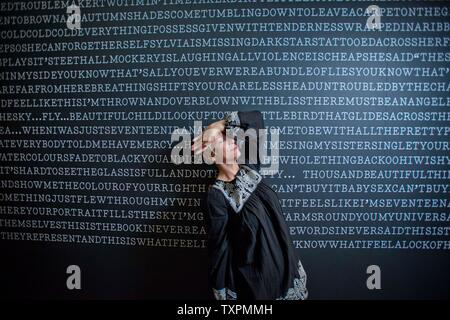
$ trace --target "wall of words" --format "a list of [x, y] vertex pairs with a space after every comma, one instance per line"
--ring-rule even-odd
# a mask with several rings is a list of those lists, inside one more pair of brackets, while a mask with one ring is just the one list
[[[368, 1], [136, 0], [24, 1], [1, 1], [0, 6], [0, 178], [0, 234], [2, 297], [115, 298], [213, 298], [207, 279], [205, 193], [217, 174], [215, 166], [203, 164], [175, 164], [171, 162], [172, 134], [176, 128], [185, 128], [194, 136], [194, 120], [207, 125], [236, 110], [261, 110], [268, 131], [279, 129], [280, 139], [267, 148], [279, 150], [278, 173], [265, 177], [278, 194], [293, 241], [308, 275], [309, 299], [397, 299], [450, 297], [450, 178], [450, 34], [449, 3], [445, 1]], [[70, 280], [76, 269], [77, 281]]]

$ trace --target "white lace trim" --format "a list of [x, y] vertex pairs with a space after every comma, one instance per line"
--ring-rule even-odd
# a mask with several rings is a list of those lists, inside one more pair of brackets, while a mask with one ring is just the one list
[[231, 181], [216, 180], [212, 186], [222, 191], [223, 194], [234, 210], [235, 212], [239, 212], [243, 207], [245, 203], [250, 196], [257, 187], [258, 183], [262, 180], [262, 176], [258, 172], [243, 164], [241, 164], [241, 167], [236, 175], [235, 180]]
[[221, 289], [217, 289], [213, 288], [213, 292], [216, 300], [237, 300], [237, 293], [232, 290], [226, 287], [225, 287]]
[[298, 260], [298, 267], [299, 277], [295, 277], [294, 279], [294, 283], [293, 287], [289, 288], [285, 296], [281, 296], [275, 300], [305, 300], [308, 296], [308, 292], [306, 286], [307, 275], [302, 265], [300, 260]]

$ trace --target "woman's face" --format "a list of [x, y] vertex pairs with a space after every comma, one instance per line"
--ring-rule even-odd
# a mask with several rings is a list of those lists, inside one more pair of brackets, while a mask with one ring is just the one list
[[[219, 136], [214, 144], [215, 162], [216, 163], [229, 164], [236, 163], [241, 153], [238, 147], [233, 138], [227, 136], [224, 132], [223, 134]], [[221, 156], [220, 152], [222, 154], [222, 158]]]

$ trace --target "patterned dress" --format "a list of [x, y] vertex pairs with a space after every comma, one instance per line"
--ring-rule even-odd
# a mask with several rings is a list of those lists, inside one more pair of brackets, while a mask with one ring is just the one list
[[[273, 300], [277, 299], [302, 300], [307, 298], [306, 273], [293, 245], [277, 194], [266, 182], [260, 172], [260, 163], [258, 159], [249, 160], [248, 152], [244, 152], [246, 162], [239, 164], [239, 170], [232, 181], [217, 180], [209, 187], [207, 195], [207, 211], [209, 276], [214, 296], [217, 300]], [[234, 111], [228, 114], [225, 119], [227, 133], [235, 136], [239, 128], [244, 129], [253, 128], [256, 133], [239, 145], [240, 149], [247, 146], [247, 142], [255, 142], [262, 132], [258, 130], [264, 128], [262, 115], [258, 110], [253, 111]]]

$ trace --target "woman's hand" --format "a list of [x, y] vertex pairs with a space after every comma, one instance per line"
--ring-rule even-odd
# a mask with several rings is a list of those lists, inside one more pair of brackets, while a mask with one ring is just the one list
[[222, 133], [225, 129], [225, 120], [221, 119], [223, 120], [220, 120], [216, 122], [210, 124], [207, 128], [211, 128], [215, 127], [220, 129], [220, 130]]
[[211, 144], [214, 143], [215, 140], [222, 135], [222, 130], [220, 125], [213, 125], [215, 124], [208, 126], [206, 130], [205, 130], [199, 135], [193, 139], [192, 151], [193, 149], [194, 151], [195, 156], [196, 155], [203, 152], [208, 148], [210, 148]]

